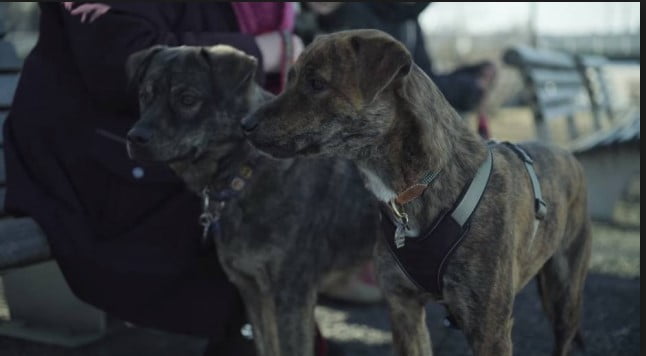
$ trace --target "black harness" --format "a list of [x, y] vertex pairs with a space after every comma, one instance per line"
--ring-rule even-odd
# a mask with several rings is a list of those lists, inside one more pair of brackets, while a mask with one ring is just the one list
[[[398, 232], [401, 227], [401, 220], [394, 214], [391, 205], [383, 204], [382, 215], [382, 226], [384, 230], [387, 244], [397, 263], [408, 277], [420, 288], [437, 296], [441, 296], [443, 287], [443, 277], [448, 261], [463, 240], [469, 230], [472, 217], [480, 202], [488, 184], [493, 168], [493, 156], [490, 146], [486, 158], [481, 165], [472, 180], [463, 190], [456, 203], [449, 209], [442, 210], [429, 229], [418, 237], [405, 237], [405, 243], [397, 242]], [[524, 162], [533, 187], [537, 222], [545, 217], [546, 206], [542, 198], [540, 187], [530, 156], [518, 146], [505, 142], [504, 144], [512, 149]]]

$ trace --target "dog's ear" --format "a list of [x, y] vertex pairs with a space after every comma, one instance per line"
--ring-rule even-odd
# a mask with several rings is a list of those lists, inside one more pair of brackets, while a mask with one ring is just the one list
[[157, 45], [134, 53], [129, 56], [126, 63], [126, 72], [129, 86], [138, 85], [143, 78], [153, 57], [159, 52], [166, 47], [161, 45]]
[[355, 54], [358, 72], [359, 87], [362, 93], [364, 103], [367, 104], [371, 103], [377, 95], [395, 81], [405, 76], [410, 72], [413, 62], [410, 54], [403, 44], [383, 32], [374, 30], [365, 30], [353, 35], [349, 39], [350, 45], [354, 54]]
[[210, 47], [203, 47], [200, 54], [205, 57], [211, 68], [216, 83], [220, 83], [219, 87], [223, 89], [225, 95], [230, 97], [236, 95], [250, 87], [254, 80], [258, 64], [258, 59], [232, 47], [225, 45], [218, 45]]

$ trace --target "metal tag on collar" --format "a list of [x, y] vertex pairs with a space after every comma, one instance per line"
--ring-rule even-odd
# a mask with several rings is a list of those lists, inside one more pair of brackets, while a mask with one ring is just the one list
[[209, 236], [209, 232], [212, 226], [218, 222], [220, 218], [220, 211], [225, 207], [225, 202], [214, 202], [218, 205], [211, 207], [210, 191], [209, 188], [204, 188], [202, 192], [203, 206], [202, 212], [199, 217], [199, 223], [203, 228], [202, 241], [205, 245], [207, 243]]
[[250, 179], [253, 174], [253, 169], [248, 165], [243, 165], [242, 167], [241, 165], [239, 172], [243, 179]]
[[410, 230], [408, 223], [409, 221], [408, 215], [400, 210], [395, 200], [390, 200], [389, 205], [395, 216], [396, 217], [395, 222], [397, 226], [395, 231], [394, 240], [396, 248], [401, 248], [405, 246], [406, 231]]
[[230, 184], [231, 189], [232, 189], [237, 192], [239, 192], [243, 190], [246, 184], [244, 180], [245, 179], [243, 179], [239, 177], [234, 177]]

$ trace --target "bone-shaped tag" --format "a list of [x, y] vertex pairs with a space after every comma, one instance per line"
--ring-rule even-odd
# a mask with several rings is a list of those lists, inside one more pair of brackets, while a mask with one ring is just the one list
[[394, 240], [396, 248], [401, 248], [405, 246], [406, 232], [409, 229], [407, 225], [401, 223], [397, 223], [396, 232], [395, 230]]

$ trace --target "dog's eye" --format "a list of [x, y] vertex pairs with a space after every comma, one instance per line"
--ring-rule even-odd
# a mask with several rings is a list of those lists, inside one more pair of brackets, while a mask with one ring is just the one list
[[313, 90], [318, 92], [323, 90], [327, 87], [326, 86], [325, 82], [321, 80], [316, 78], [312, 78], [311, 80], [310, 78], [310, 85]]
[[192, 106], [196, 104], [197, 100], [197, 99], [195, 96], [186, 94], [188, 95], [182, 95], [180, 98], [180, 103], [185, 106]]

